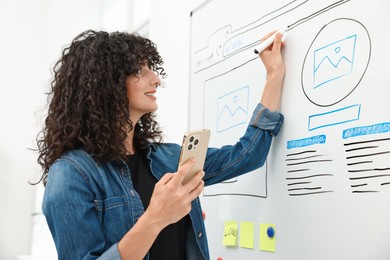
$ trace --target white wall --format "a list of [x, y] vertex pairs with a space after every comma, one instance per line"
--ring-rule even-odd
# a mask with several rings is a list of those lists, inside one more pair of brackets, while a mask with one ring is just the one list
[[183, 133], [187, 130], [188, 124], [188, 101], [189, 79], [189, 47], [190, 5], [190, 1], [175, 0], [167, 1], [152, 0], [150, 20], [150, 37], [157, 45], [158, 49], [164, 60], [164, 64], [168, 77], [165, 79], [166, 87], [158, 90], [159, 111], [158, 109], [159, 122], [167, 136], [166, 141], [180, 143], [182, 139]]
[[1, 0], [0, 5], [0, 30], [2, 34], [0, 44], [0, 87], [1, 91], [0, 98], [0, 116], [1, 124], [0, 147], [0, 196], [2, 200], [0, 214], [0, 259], [13, 259], [16, 254], [28, 253], [30, 249], [33, 205], [35, 189], [27, 183], [37, 170], [34, 153], [27, 149], [33, 146], [33, 142], [36, 131], [36, 124], [34, 114], [42, 98], [40, 94], [42, 85], [43, 73], [42, 69], [45, 38], [41, 37], [46, 33], [46, 12], [47, 5], [45, 0], [28, 1], [30, 0], [10, 1]]
[[40, 205], [43, 189], [42, 185], [32, 186], [28, 184], [28, 180], [36, 180], [40, 175], [40, 168], [36, 161], [36, 153], [27, 148], [35, 148], [35, 138], [43, 122], [46, 97], [44, 93], [48, 88], [50, 77], [50, 70], [63, 48], [79, 33], [86, 29], [102, 29], [110, 31], [135, 30], [141, 28], [156, 44], [165, 61], [165, 66], [168, 76], [165, 80], [167, 87], [158, 90], [159, 120], [166, 136], [166, 141], [180, 142], [188, 124], [189, 47], [189, 12], [192, 1], [122, 0], [1, 0], [0, 5], [0, 27], [2, 34], [0, 45], [0, 116], [1, 124], [0, 147], [0, 196], [3, 200], [0, 212], [0, 260], [14, 259], [21, 255], [32, 255], [34, 259], [55, 259], [54, 245], [41, 212]]
[[[2, 34], [0, 44], [0, 86], [1, 90], [0, 99], [0, 114], [1, 124], [0, 147], [0, 195], [2, 202], [0, 213], [0, 259], [14, 259], [17, 255], [31, 254], [32, 230], [33, 224], [42, 223], [39, 203], [35, 203], [37, 189], [42, 186], [32, 186], [28, 184], [29, 180], [35, 181], [40, 176], [40, 168], [36, 162], [36, 153], [28, 149], [35, 147], [35, 138], [42, 122], [42, 113], [46, 100], [44, 93], [47, 89], [50, 75], [49, 70], [53, 63], [58, 57], [63, 46], [82, 30], [92, 27], [96, 28], [101, 26], [101, 1], [91, 0], [85, 1], [69, 0], [65, 1], [55, 0], [1, 0], [0, 5], [0, 28]], [[50, 252], [50, 241], [38, 241], [45, 252]], [[43, 233], [40, 229], [39, 232], [34, 232], [35, 237]]]
[[[47, 89], [51, 75], [51, 69], [59, 57], [64, 47], [69, 44], [74, 37], [81, 32], [88, 29], [93, 29], [97, 30], [101, 29], [102, 23], [102, 16], [103, 2], [94, 0], [85, 0], [81, 1], [73, 0], [64, 1], [60, 0], [49, 0], [47, 4], [47, 20], [45, 24], [46, 29], [46, 33], [43, 38], [46, 39], [44, 43], [45, 47], [43, 68], [44, 74], [44, 83], [39, 89], [39, 94], [45, 98], [43, 94]], [[31, 249], [31, 255], [36, 259], [48, 259], [56, 257], [55, 247], [49, 231], [47, 227], [45, 219], [41, 212], [41, 200], [44, 189], [40, 183], [37, 188], [38, 190], [36, 195], [33, 222], [33, 229]], [[40, 119], [43, 124], [44, 113], [39, 113]], [[46, 104], [46, 100], [43, 100], [42, 105]]]

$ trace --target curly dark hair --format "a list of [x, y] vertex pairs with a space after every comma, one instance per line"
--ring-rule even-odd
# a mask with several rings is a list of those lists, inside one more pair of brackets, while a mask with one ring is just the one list
[[109, 33], [101, 31], [88, 30], [80, 34], [72, 41], [71, 45], [63, 50], [62, 57], [56, 63], [53, 69], [54, 75], [48, 95], [48, 114], [45, 120], [45, 125], [37, 137], [38, 163], [43, 167], [43, 173], [40, 180], [46, 185], [46, 179], [49, 168], [61, 155], [69, 150], [83, 148], [94, 158], [97, 163], [112, 162], [126, 157], [126, 150], [124, 142], [128, 132], [134, 128], [134, 143], [136, 150], [145, 148], [150, 141], [162, 142], [162, 135], [158, 124], [155, 120], [155, 113], [147, 113], [137, 122], [131, 122], [129, 112], [129, 102], [126, 92], [126, 78], [131, 75], [135, 76], [145, 64], [164, 78], [166, 75], [162, 66], [163, 61], [157, 50], [155, 45], [151, 40], [137, 35], [120, 32]]

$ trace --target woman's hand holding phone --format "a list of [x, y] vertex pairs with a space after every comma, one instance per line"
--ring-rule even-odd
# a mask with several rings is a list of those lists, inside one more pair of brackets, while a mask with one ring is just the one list
[[169, 225], [178, 221], [190, 212], [191, 208], [191, 202], [199, 196], [203, 190], [204, 186], [203, 178], [205, 174], [203, 170], [206, 155], [209, 141], [210, 131], [206, 129], [188, 132], [184, 135], [177, 173], [166, 173], [156, 184], [148, 207], [144, 214], [155, 220], [157, 227], [162, 229]]
[[195, 160], [190, 159], [180, 166], [176, 173], [166, 173], [156, 184], [148, 207], [145, 213], [153, 218], [158, 222], [157, 225], [162, 229], [169, 225], [178, 221], [190, 212], [191, 208], [191, 202], [199, 196], [203, 190], [204, 186], [204, 183], [202, 179], [204, 176], [204, 171], [198, 171], [187, 183], [183, 184], [184, 179], [195, 165]]

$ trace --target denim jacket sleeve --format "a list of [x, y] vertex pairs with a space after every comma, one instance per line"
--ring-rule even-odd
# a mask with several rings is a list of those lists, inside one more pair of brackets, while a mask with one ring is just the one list
[[94, 204], [95, 198], [89, 186], [90, 181], [87, 174], [84, 169], [68, 160], [60, 159], [55, 162], [50, 169], [42, 205], [42, 209], [55, 242], [58, 255], [58, 259], [103, 259], [120, 260], [120, 256], [117, 247], [117, 243], [111, 244], [107, 244], [102, 230], [100, 227]]
[[205, 181], [205, 185], [209, 185], [221, 182], [243, 174], [254, 170], [264, 165], [271, 145], [272, 137], [277, 135], [279, 131], [284, 119], [283, 115], [277, 112], [273, 112], [266, 108], [261, 104], [258, 105], [253, 113], [249, 126], [247, 128], [245, 133], [235, 145], [226, 145], [219, 148], [209, 148], [206, 158], [204, 170], [206, 174], [204, 179]]

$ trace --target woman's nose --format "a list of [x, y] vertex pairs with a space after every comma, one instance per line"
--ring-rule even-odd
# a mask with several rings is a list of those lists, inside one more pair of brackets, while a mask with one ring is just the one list
[[155, 84], [157, 88], [158, 87], [161, 86], [162, 82], [159, 76], [155, 74], [154, 75], [155, 79], [154, 77], [154, 86]]

